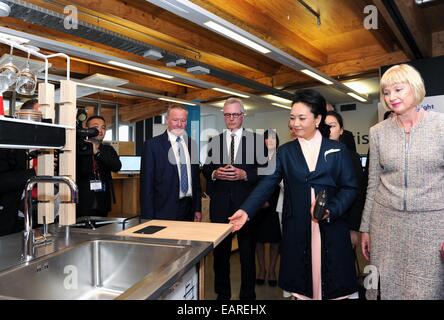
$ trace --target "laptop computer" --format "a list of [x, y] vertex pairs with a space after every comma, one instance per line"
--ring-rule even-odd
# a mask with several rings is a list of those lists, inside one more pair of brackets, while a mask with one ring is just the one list
[[141, 161], [141, 156], [119, 156], [119, 158], [122, 164], [122, 166], [119, 172], [117, 173], [122, 174], [138, 174], [140, 173]]

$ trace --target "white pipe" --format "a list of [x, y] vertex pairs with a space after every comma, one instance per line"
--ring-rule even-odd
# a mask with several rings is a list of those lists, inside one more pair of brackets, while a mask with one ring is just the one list
[[47, 59], [48, 59], [59, 56], [65, 57], [67, 61], [67, 66], [66, 68], [67, 72], [66, 76], [66, 80], [70, 80], [70, 57], [67, 55], [63, 53], [54, 53], [56, 54], [47, 55], [46, 58], [47, 58], [45, 61], [45, 83], [47, 83], [48, 73], [48, 63]]
[[4, 38], [0, 37], [0, 43], [3, 43], [25, 52], [31, 55], [33, 55], [42, 59], [45, 61], [45, 83], [49, 82], [48, 81], [48, 59], [55, 57], [62, 56], [66, 58], [67, 62], [67, 68], [66, 66], [67, 72], [66, 79], [70, 81], [70, 57], [67, 55], [63, 53], [57, 53], [49, 55], [45, 55], [38, 52], [34, 50], [27, 48], [27, 47], [9, 40]]

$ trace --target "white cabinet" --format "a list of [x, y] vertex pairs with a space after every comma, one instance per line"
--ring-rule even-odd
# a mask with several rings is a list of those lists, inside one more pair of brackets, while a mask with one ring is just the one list
[[194, 266], [184, 275], [161, 296], [160, 300], [198, 300], [198, 271], [197, 266]]

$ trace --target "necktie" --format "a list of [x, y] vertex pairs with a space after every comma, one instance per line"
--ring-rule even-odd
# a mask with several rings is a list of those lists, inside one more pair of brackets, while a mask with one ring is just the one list
[[177, 136], [176, 140], [178, 148], [179, 159], [180, 163], [180, 191], [185, 194], [187, 193], [188, 189], [188, 176], [186, 162], [185, 152], [183, 147], [181, 143], [181, 138]]
[[234, 164], [235, 148], [235, 134], [232, 133], [231, 135], [230, 152], [230, 158], [232, 166]]

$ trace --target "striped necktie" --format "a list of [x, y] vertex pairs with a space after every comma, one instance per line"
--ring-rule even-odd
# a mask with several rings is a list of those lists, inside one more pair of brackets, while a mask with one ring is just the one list
[[187, 193], [188, 189], [188, 175], [186, 161], [185, 152], [181, 142], [181, 137], [177, 137], [176, 139], [178, 150], [180, 165], [180, 191], [185, 194]]
[[231, 135], [230, 152], [230, 157], [231, 165], [235, 164], [234, 163], [235, 151], [235, 135], [233, 132]]

